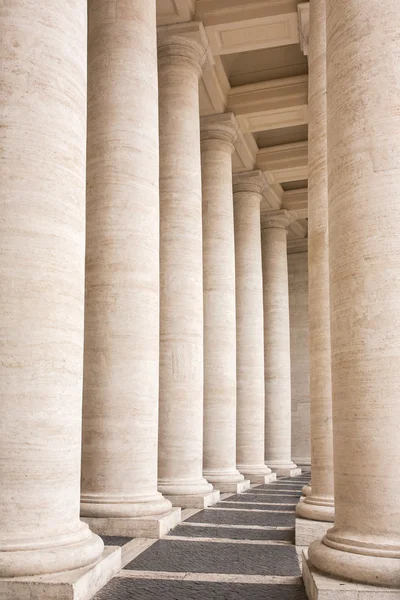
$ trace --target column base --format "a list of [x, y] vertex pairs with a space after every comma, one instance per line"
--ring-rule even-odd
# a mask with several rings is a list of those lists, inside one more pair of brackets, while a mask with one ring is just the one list
[[[390, 548], [375, 548], [371, 545], [364, 544], [356, 547], [344, 542], [337, 534], [337, 530], [333, 527], [327, 532], [322, 541], [313, 541], [308, 550], [309, 561], [315, 569], [331, 578], [345, 581], [358, 582], [364, 585], [379, 587], [388, 587], [397, 589], [398, 598], [400, 598], [400, 558], [391, 556]], [[330, 547], [335, 534], [339, 537], [339, 542], [334, 541], [340, 548]], [[360, 549], [362, 554], [358, 553]]]
[[266, 475], [252, 474], [244, 474], [246, 478], [248, 478], [253, 485], [262, 485], [275, 482], [276, 480], [276, 473], [271, 473]]
[[256, 485], [262, 485], [270, 483], [276, 481], [276, 474], [272, 472], [270, 468], [266, 465], [257, 466], [249, 465], [238, 465], [239, 472], [243, 475], [245, 479], [249, 480], [251, 484]]
[[303, 485], [302, 492], [301, 492], [304, 497], [310, 496], [312, 492], [312, 488], [311, 483], [304, 486]]
[[177, 506], [184, 508], [194, 508], [203, 509], [213, 505], [220, 501], [220, 490], [212, 490], [214, 491], [203, 494], [183, 495], [185, 494], [175, 495], [166, 495], [165, 497], [171, 502], [174, 507]]
[[303, 551], [302, 562], [302, 574], [307, 596], [309, 600], [398, 600], [400, 597], [400, 589], [380, 587], [349, 582], [325, 576], [316, 570], [309, 560], [307, 551]]
[[280, 468], [274, 469], [274, 471], [278, 477], [296, 477], [302, 474], [302, 470], [299, 466], [294, 468]]
[[98, 591], [107, 584], [109, 580], [117, 574], [121, 568], [121, 549], [114, 547], [106, 547], [98, 562], [94, 565], [71, 571], [48, 575], [10, 578], [0, 578], [0, 600], [88, 600]]
[[217, 482], [213, 483], [215, 488], [222, 493], [227, 493], [231, 492], [237, 494], [239, 494], [250, 489], [251, 484], [250, 480], [246, 479], [236, 483]]
[[181, 522], [181, 512], [180, 508], [173, 508], [167, 514], [136, 518], [122, 517], [105, 517], [101, 518], [95, 517], [81, 517], [81, 520], [87, 523], [92, 531], [100, 535], [115, 536], [120, 536], [134, 538], [160, 538], [165, 535], [179, 523]]
[[302, 469], [295, 464], [294, 462], [290, 461], [269, 461], [265, 460], [266, 464], [268, 464], [269, 468], [273, 470], [278, 476], [291, 477], [295, 477], [302, 474]]
[[326, 533], [328, 529], [332, 527], [333, 523], [326, 521], [317, 521], [301, 518], [296, 518], [295, 525], [295, 545], [297, 546], [308, 547], [313, 542], [317, 540], [321, 540]]

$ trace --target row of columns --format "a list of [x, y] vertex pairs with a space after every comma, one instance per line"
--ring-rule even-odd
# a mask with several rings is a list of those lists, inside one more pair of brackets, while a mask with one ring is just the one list
[[[86, 36], [86, 2], [53, 0], [39, 7], [33, 2], [14, 0], [12, 10], [0, 8], [0, 19], [6, 47], [1, 96], [7, 127], [1, 130], [5, 169], [1, 193], [1, 325], [5, 342], [1, 350], [2, 432], [0, 443], [0, 577], [12, 577], [66, 571], [96, 563], [104, 548], [96, 533], [136, 535], [136, 524], [169, 517], [174, 506], [201, 506], [217, 499], [213, 488], [238, 490], [276, 478], [265, 459], [280, 473], [294, 470], [290, 455], [290, 374], [286, 240], [287, 213], [281, 210], [264, 218], [261, 239], [260, 210], [266, 179], [258, 170], [232, 177], [231, 157], [237, 132], [237, 122], [231, 113], [199, 121], [198, 82], [207, 53], [207, 40], [201, 23], [161, 27], [156, 37], [156, 1], [140, 0], [116, 7], [112, 0], [88, 0], [89, 40]], [[263, 331], [263, 267], [266, 327]], [[41, 54], [35, 51], [35, 38], [40, 38]]]
[[[400, 14], [396, 0], [389, 0], [378, 12], [374, 0], [364, 1], [362, 12], [356, 0], [310, 0], [309, 74], [309, 266], [312, 483], [307, 496], [297, 507], [298, 516], [316, 521], [334, 522], [321, 539], [309, 545], [309, 562], [320, 572], [335, 578], [391, 588], [400, 586], [400, 518], [398, 508], [400, 500], [398, 434], [400, 415], [398, 392], [400, 385], [400, 321], [399, 317], [400, 265], [399, 206], [400, 156], [397, 141], [400, 130], [400, 82], [399, 41]], [[371, 588], [359, 587], [357, 592], [362, 599], [372, 593]], [[385, 590], [382, 595], [391, 595], [394, 590]]]

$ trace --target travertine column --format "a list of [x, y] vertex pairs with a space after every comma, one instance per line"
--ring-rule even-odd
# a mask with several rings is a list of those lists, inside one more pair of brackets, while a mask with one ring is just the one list
[[264, 418], [265, 414], [263, 328], [263, 305], [260, 219], [260, 205], [266, 183], [265, 178], [261, 171], [252, 171], [235, 175], [233, 180], [236, 271], [236, 313], [237, 335], [237, 468], [253, 483], [266, 483], [273, 480], [277, 477], [264, 463]]
[[241, 491], [247, 488], [243, 477], [236, 468], [236, 329], [234, 228], [232, 182], [232, 155], [238, 127], [236, 120], [232, 112], [201, 118], [202, 197], [203, 201], [203, 240], [204, 356], [204, 425], [203, 474], [220, 492]]
[[389, 0], [378, 6], [374, 0], [365, 0], [360, 8], [359, 0], [327, 0], [327, 59], [330, 292], [335, 496], [335, 525], [321, 541], [310, 545], [310, 561], [320, 570], [334, 576], [371, 584], [400, 587], [400, 463], [399, 440], [400, 406], [399, 398], [400, 380], [400, 62], [400, 17], [398, 0]]
[[[2, 126], [0, 130], [1, 163], [0, 206], [0, 328], [1, 332], [0, 369], [0, 578], [35, 575], [75, 569], [94, 563], [102, 553], [103, 543], [79, 518], [79, 502], [81, 443], [81, 402], [83, 354], [85, 219], [86, 85], [86, 2], [82, 0], [66, 3], [62, 0], [41, 3], [23, 0], [13, 0], [0, 3], [0, 107]], [[19, 598], [21, 589], [6, 589], [0, 579], [0, 595], [4, 598]]]
[[159, 343], [159, 216], [156, 9], [154, 0], [132, 0], [123, 10], [115, 12], [114, 0], [89, 0], [89, 63], [87, 209], [86, 304], [83, 422], [83, 451], [81, 511], [95, 530], [103, 533], [135, 536], [142, 532], [143, 522], [135, 523], [132, 518], [158, 516], [169, 512], [171, 505], [157, 490], [158, 383]]
[[311, 436], [312, 470], [312, 490], [304, 501], [298, 504], [296, 511], [300, 517], [320, 521], [334, 521], [332, 420], [331, 367], [330, 334], [329, 293], [328, 211], [327, 150], [326, 77], [326, 11], [325, 0], [310, 0], [309, 70], [309, 136], [308, 227], [309, 301], [310, 386]]
[[175, 505], [199, 507], [210, 502], [212, 487], [202, 476], [203, 433], [203, 306], [201, 170], [198, 83], [205, 56], [207, 42], [203, 26], [199, 22], [159, 28], [158, 42], [159, 50], [160, 162], [161, 244], [160, 248], [161, 280], [160, 413], [159, 450], [159, 489], [170, 497]]
[[291, 388], [290, 355], [289, 299], [288, 290], [287, 241], [287, 228], [289, 224], [289, 213], [284, 210], [264, 212], [261, 219], [264, 304], [264, 353], [265, 375], [265, 462], [279, 475], [293, 476], [302, 473], [291, 460]]

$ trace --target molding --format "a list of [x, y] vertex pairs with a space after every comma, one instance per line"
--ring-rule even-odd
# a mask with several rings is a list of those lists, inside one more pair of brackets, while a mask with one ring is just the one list
[[196, 19], [202, 20], [206, 26], [213, 26], [231, 22], [244, 21], [251, 19], [263, 18], [286, 13], [296, 13], [298, 0], [268, 0], [268, 3], [264, 0], [197, 0], [196, 7]]
[[256, 168], [270, 172], [274, 175], [276, 181], [280, 183], [308, 179], [308, 142], [298, 142], [290, 144], [284, 144], [262, 149], [258, 153], [256, 163]]
[[202, 144], [209, 141], [218, 141], [227, 142], [231, 147], [232, 152], [234, 148], [233, 145], [237, 137], [238, 129], [238, 124], [234, 114], [230, 112], [229, 113], [225, 113], [201, 117], [200, 122], [200, 138]]
[[200, 22], [191, 21], [193, 22], [178, 23], [167, 25], [162, 25], [157, 27], [157, 40], [159, 59], [160, 61], [160, 49], [169, 45], [181, 44], [183, 40], [188, 40], [188, 45], [195, 47], [197, 44], [198, 51], [202, 53], [202, 59], [200, 64], [202, 65], [202, 74], [204, 74], [205, 70], [210, 69], [214, 66], [215, 62], [203, 24]]
[[244, 193], [259, 194], [262, 198], [265, 194], [267, 183], [264, 173], [259, 170], [252, 170], [239, 173], [233, 175], [233, 186], [234, 202], [236, 194]]
[[228, 98], [228, 110], [232, 110], [237, 115], [241, 130], [255, 132], [300, 125], [308, 123], [308, 75], [297, 76], [241, 86], [231, 89]]
[[269, 210], [261, 212], [261, 230], [272, 229], [282, 229], [286, 230], [290, 224], [290, 215], [288, 211], [280, 209], [282, 210]]
[[307, 219], [308, 215], [308, 189], [299, 189], [297, 190], [284, 191], [282, 199], [282, 207], [289, 211], [294, 219]]
[[298, 11], [298, 23], [299, 35], [300, 47], [306, 57], [308, 55], [309, 37], [309, 2], [305, 2], [298, 5], [297, 9]]
[[220, 23], [216, 25], [206, 26], [206, 30], [210, 43], [214, 55], [218, 55], [242, 52], [298, 43], [299, 37], [297, 19], [297, 12], [277, 14], [270, 16], [238, 21]]
[[157, 14], [157, 25], [166, 25], [181, 22], [191, 21], [193, 19], [195, 11], [195, 0], [156, 0]]

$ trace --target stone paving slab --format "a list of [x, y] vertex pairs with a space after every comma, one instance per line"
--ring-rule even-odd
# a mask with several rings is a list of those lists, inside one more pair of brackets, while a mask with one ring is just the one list
[[295, 527], [295, 513], [289, 514], [244, 511], [203, 510], [189, 518], [186, 522], [209, 523], [213, 524], [244, 525], [273, 526], [276, 527]]
[[129, 537], [115, 536], [99, 536], [101, 537], [103, 541], [105, 546], [117, 546], [121, 547], [123, 546], [132, 540], [133, 539]]
[[182, 525], [178, 525], [174, 530], [169, 533], [169, 536], [204, 537], [213, 538], [219, 538], [239, 540], [261, 540], [286, 541], [294, 543], [295, 537], [295, 530], [270, 530], [235, 528], [198, 526], [193, 527]]
[[271, 512], [277, 512], [281, 511], [290, 512], [295, 510], [295, 507], [280, 505], [277, 504], [273, 506], [261, 504], [247, 503], [239, 503], [224, 501], [215, 505], [215, 508], [228, 508], [242, 510], [263, 510]]
[[265, 496], [258, 494], [252, 494], [245, 494], [235, 495], [230, 497], [225, 502], [242, 502], [251, 503], [253, 502], [271, 504], [276, 504], [278, 505], [284, 503], [297, 504], [299, 498], [292, 496], [278, 496], [280, 497], [265, 495]]
[[205, 582], [160, 580], [144, 580], [116, 578], [94, 596], [94, 600], [219, 600], [307, 600], [303, 585], [272, 585]]
[[144, 552], [123, 568], [127, 570], [159, 571], [176, 572], [205, 573], [221, 573], [255, 575], [291, 576], [299, 576], [300, 572], [295, 546], [275, 545], [262, 546], [257, 545], [202, 542], [159, 540]]

